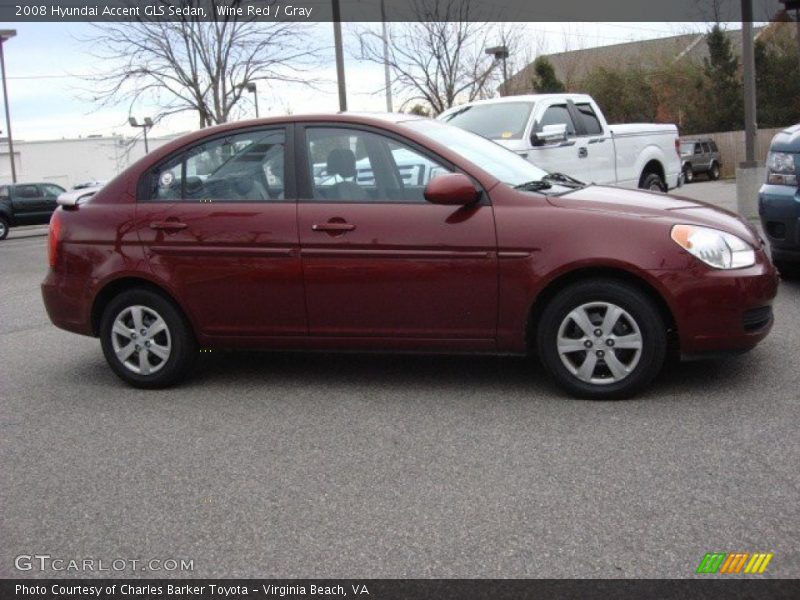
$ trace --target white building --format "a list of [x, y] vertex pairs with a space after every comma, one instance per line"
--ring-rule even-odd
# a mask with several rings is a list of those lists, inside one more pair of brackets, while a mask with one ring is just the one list
[[[101, 136], [91, 136], [83, 138], [39, 141], [14, 140], [15, 164], [18, 182], [53, 182], [67, 188], [84, 181], [95, 180], [109, 180], [145, 154], [143, 140], [118, 136], [107, 137]], [[0, 183], [11, 183], [11, 169], [7, 139], [0, 140]], [[152, 150], [174, 139], [177, 135], [148, 138], [149, 149]]]

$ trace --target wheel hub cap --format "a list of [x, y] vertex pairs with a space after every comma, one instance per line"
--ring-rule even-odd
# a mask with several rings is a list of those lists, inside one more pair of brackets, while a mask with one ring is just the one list
[[140, 305], [136, 305], [124, 308], [116, 318], [112, 327], [111, 338], [113, 350], [117, 358], [124, 367], [134, 373], [141, 375], [151, 375], [161, 370], [168, 360], [171, 354], [171, 335], [166, 323], [160, 315], [152, 308]]
[[[577, 307], [564, 318], [559, 328], [556, 344], [559, 356], [563, 364], [573, 376], [586, 383], [605, 385], [615, 383], [624, 379], [635, 369], [641, 359], [643, 340], [639, 326], [630, 314], [620, 306], [607, 302], [592, 302]], [[605, 349], [591, 351], [595, 343]]]

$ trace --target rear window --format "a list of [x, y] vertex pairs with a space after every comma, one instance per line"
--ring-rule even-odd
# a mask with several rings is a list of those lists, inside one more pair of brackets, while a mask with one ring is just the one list
[[486, 138], [496, 140], [519, 139], [523, 137], [534, 104], [530, 102], [503, 102], [494, 104], [478, 104], [463, 107], [445, 116], [441, 120]]
[[580, 103], [575, 105], [581, 116], [584, 129], [587, 135], [594, 135], [603, 133], [602, 127], [597, 117], [590, 104], [586, 103]]

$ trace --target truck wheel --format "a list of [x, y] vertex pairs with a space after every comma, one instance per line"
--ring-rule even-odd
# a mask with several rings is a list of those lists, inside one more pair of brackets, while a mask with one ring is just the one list
[[654, 191], [664, 192], [666, 188], [663, 181], [659, 175], [655, 173], [647, 173], [643, 178], [640, 187], [647, 190]]
[[720, 168], [717, 162], [713, 162], [708, 172], [708, 176], [710, 180], [718, 180], [720, 176]]
[[684, 180], [685, 183], [692, 183], [693, 179], [693, 171], [691, 166], [690, 165], [686, 165], [683, 170]]
[[135, 289], [123, 292], [111, 300], [103, 313], [100, 328], [100, 338], [103, 352], [108, 363], [117, 376], [134, 387], [154, 389], [173, 385], [185, 377], [196, 359], [198, 350], [194, 335], [188, 322], [174, 304], [159, 294], [147, 289]]
[[0, 215], [0, 241], [4, 240], [8, 236], [9, 230], [9, 224], [8, 219], [4, 216]]
[[559, 384], [575, 397], [594, 399], [618, 399], [630, 397], [650, 383], [661, 370], [666, 356], [667, 340], [666, 327], [657, 308], [649, 297], [634, 286], [612, 279], [591, 279], [570, 286], [559, 292], [545, 308], [540, 318], [537, 339], [538, 352], [545, 367]]

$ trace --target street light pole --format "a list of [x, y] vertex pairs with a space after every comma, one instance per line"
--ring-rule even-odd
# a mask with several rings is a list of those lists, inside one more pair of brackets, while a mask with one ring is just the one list
[[0, 68], [2, 72], [2, 80], [6, 121], [7, 134], [11, 168], [12, 184], [17, 182], [15, 158], [11, 125], [10, 113], [7, 89], [6, 71], [4, 57], [4, 43], [13, 37], [17, 34], [16, 30], [0, 30]]
[[486, 54], [494, 57], [495, 60], [502, 60], [503, 80], [503, 87], [502, 85], [503, 93], [500, 95], [507, 95], [508, 91], [507, 86], [508, 81], [507, 72], [507, 65], [506, 61], [509, 56], [509, 50], [507, 46], [503, 45], [484, 49]]
[[153, 120], [149, 117], [144, 117], [144, 123], [140, 125], [137, 121], [135, 117], [129, 117], [129, 123], [132, 127], [144, 129], [143, 130], [145, 149], [145, 153], [148, 154], [149, 150], [147, 134], [148, 130], [153, 127]]
[[388, 42], [388, 28], [386, 20], [385, 4], [385, 0], [381, 0], [380, 7], [381, 11], [382, 31], [383, 45], [384, 65], [386, 103], [387, 112], [393, 112], [392, 101], [391, 80], [388, 53], [389, 53]]
[[258, 96], [256, 82], [248, 82], [246, 86], [247, 91], [253, 94], [255, 107], [256, 118], [260, 118], [259, 111]]
[[332, 4], [336, 65], [338, 86], [339, 106], [341, 112], [347, 111], [347, 103], [344, 64], [342, 38], [341, 21], [339, 0], [332, 0]]

